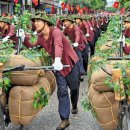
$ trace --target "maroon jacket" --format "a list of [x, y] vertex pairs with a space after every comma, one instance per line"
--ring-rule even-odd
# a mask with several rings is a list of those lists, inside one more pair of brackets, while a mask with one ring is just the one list
[[126, 44], [123, 48], [124, 53], [128, 55], [130, 54], [130, 46]]
[[74, 25], [72, 29], [68, 28], [65, 28], [64, 33], [65, 35], [69, 37], [70, 40], [74, 43], [78, 43], [79, 44], [78, 49], [82, 51], [85, 47], [86, 42], [87, 44], [87, 39], [86, 38], [78, 26]]
[[[38, 40], [35, 46], [40, 45], [53, 57], [53, 59], [56, 57], [61, 57], [62, 60], [61, 61], [63, 65], [70, 65], [70, 67], [69, 68], [65, 68], [59, 72], [64, 76], [67, 76], [72, 69], [74, 64], [79, 60], [77, 55], [73, 49], [70, 45], [69, 41], [67, 39], [64, 35], [59, 29], [55, 27], [56, 28], [51, 28], [50, 31], [48, 40], [45, 40], [44, 36], [43, 38], [43, 34], [39, 34], [38, 36]], [[33, 47], [34, 46], [29, 43], [29, 39], [30, 38], [26, 37], [24, 43], [25, 46], [29, 47]]]
[[83, 23], [79, 25], [80, 28], [83, 32], [85, 36], [87, 33], [91, 36], [87, 37], [87, 39], [90, 43], [91, 42], [92, 42], [94, 38], [94, 34], [92, 30], [90, 28], [89, 24], [86, 22], [81, 22]]
[[130, 29], [126, 29], [124, 33], [125, 37], [130, 38]]
[[62, 28], [63, 26], [63, 22], [59, 19], [57, 19], [56, 24], [56, 28], [57, 26], [60, 30], [64, 29]]
[[1, 35], [2, 37], [3, 38], [7, 36], [10, 36], [10, 39], [16, 42], [17, 43], [18, 42], [18, 38], [16, 36], [15, 30], [15, 26], [13, 25], [9, 25], [9, 29], [8, 30], [4, 30]]

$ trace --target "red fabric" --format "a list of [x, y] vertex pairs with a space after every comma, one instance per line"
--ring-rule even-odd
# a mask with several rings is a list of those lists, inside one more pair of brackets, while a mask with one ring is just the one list
[[92, 42], [94, 38], [94, 34], [92, 30], [89, 28], [92, 27], [88, 24], [90, 23], [84, 22], [79, 26], [82, 31], [83, 31], [84, 35], [88, 34], [87, 33], [91, 36], [87, 37], [87, 40], [90, 42]]
[[62, 30], [63, 24], [63, 23], [59, 18], [56, 22], [56, 27], [57, 27], [61, 30]]
[[124, 33], [124, 35], [126, 38], [130, 38], [130, 29], [126, 29]]
[[120, 14], [124, 14], [125, 12], [125, 8], [123, 8], [120, 10]]
[[70, 6], [68, 2], [66, 5], [66, 7], [69, 11], [70, 10]]
[[[71, 71], [73, 67], [74, 64], [79, 60], [77, 55], [73, 49], [70, 45], [69, 41], [67, 39], [61, 31], [57, 28], [51, 28], [50, 31], [48, 40], [45, 40], [42, 34], [39, 34], [38, 36], [38, 40], [35, 46], [39, 45], [43, 46], [43, 47], [53, 58], [57, 57], [61, 57], [63, 59], [61, 60], [64, 65], [70, 65], [70, 67], [69, 68], [65, 68], [59, 72], [64, 76], [67, 76]], [[25, 39], [24, 45], [26, 45], [27, 47], [31, 47], [33, 46], [29, 43], [29, 39], [27, 36]]]
[[18, 1], [20, 0], [14, 0], [15, 4], [18, 4]]
[[129, 55], [130, 53], [130, 45], [129, 47], [126, 43], [125, 47], [123, 47], [123, 49], [124, 53]]
[[3, 31], [1, 35], [3, 39], [5, 37], [7, 36], [10, 36], [10, 39], [16, 42], [17, 43], [18, 42], [18, 38], [16, 36], [15, 30], [15, 26], [13, 25], [7, 25], [9, 26], [8, 30], [4, 30], [4, 33]]
[[38, 0], [32, 0], [32, 1], [35, 5], [36, 7], [38, 4]]
[[74, 7], [72, 6], [71, 5], [70, 9], [73, 14], [74, 11]]
[[115, 1], [113, 5], [113, 9], [114, 8], [118, 9], [120, 2]]
[[82, 51], [85, 47], [85, 43], [87, 43], [87, 39], [86, 38], [78, 26], [73, 26], [73, 28], [69, 29], [71, 28], [65, 28], [64, 33], [64, 34], [68, 36], [70, 40], [74, 43], [78, 43], [79, 44], [78, 49]]
[[80, 10], [80, 6], [78, 4], [76, 7], [77, 12], [78, 11]]
[[83, 8], [80, 8], [79, 10], [79, 14], [82, 15], [83, 13]]
[[55, 8], [53, 3], [52, 8], [52, 14], [56, 13], [55, 12]]
[[61, 3], [62, 10], [64, 10], [66, 6], [64, 2]]

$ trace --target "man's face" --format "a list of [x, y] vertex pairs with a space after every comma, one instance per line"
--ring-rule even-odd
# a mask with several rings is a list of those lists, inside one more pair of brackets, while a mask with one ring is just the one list
[[130, 22], [126, 22], [125, 21], [124, 26], [126, 29], [130, 29]]
[[66, 27], [70, 26], [71, 22], [68, 20], [64, 20], [63, 25]]
[[80, 19], [76, 19], [75, 21], [78, 25], [81, 21]]
[[35, 19], [34, 22], [35, 27], [37, 32], [43, 31], [41, 30], [44, 28], [45, 24], [45, 22], [39, 19]]

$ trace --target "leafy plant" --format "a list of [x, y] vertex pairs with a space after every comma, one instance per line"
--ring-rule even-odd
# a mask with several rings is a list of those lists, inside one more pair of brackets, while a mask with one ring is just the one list
[[46, 49], [41, 48], [43, 49], [38, 49], [37, 47], [35, 48], [26, 49], [22, 51], [21, 52], [20, 54], [29, 59], [35, 62], [36, 62], [37, 57], [38, 58], [43, 59], [43, 63], [44, 61], [43, 65], [48, 65], [49, 61], [51, 61], [51, 57], [50, 56], [45, 50]]
[[0, 78], [0, 88], [1, 88], [7, 92], [8, 90], [11, 86], [11, 82], [9, 78], [10, 73], [5, 73], [2, 78], [1, 80]]
[[81, 103], [81, 105], [84, 109], [86, 111], [91, 111], [91, 112], [94, 118], [95, 116], [96, 118], [96, 114], [93, 107], [92, 107], [90, 102], [86, 97]]
[[36, 109], [44, 107], [47, 105], [48, 105], [49, 98], [50, 94], [46, 93], [43, 87], [42, 86], [39, 90], [39, 91], [36, 92], [34, 96], [33, 108], [34, 107]]

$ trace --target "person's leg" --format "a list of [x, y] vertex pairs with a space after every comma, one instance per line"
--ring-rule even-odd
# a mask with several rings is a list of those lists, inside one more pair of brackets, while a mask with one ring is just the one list
[[65, 77], [64, 77], [59, 73], [61, 72], [56, 72], [56, 78], [58, 90], [57, 88], [57, 94], [59, 102], [59, 113], [62, 121], [56, 129], [57, 130], [62, 130], [66, 128], [68, 125], [69, 127], [70, 121], [69, 123], [70, 108], [70, 101], [68, 93], [67, 81], [66, 81]]
[[78, 50], [75, 50], [76, 53], [79, 59], [79, 62], [76, 64], [78, 64], [80, 69], [80, 73], [81, 75], [85, 73], [84, 66], [83, 65], [83, 61], [82, 52]]
[[59, 102], [59, 111], [60, 117], [64, 119], [69, 118], [70, 110], [70, 102], [68, 92], [67, 82], [65, 78], [66, 77], [64, 77], [59, 73], [61, 72], [56, 72], [56, 78], [58, 90], [57, 88], [57, 94]]
[[86, 46], [82, 53], [83, 60], [84, 70], [85, 68], [85, 73], [87, 73], [88, 64], [89, 56], [89, 44], [86, 44]]
[[78, 100], [79, 94], [80, 79], [80, 72], [79, 68], [78, 63], [76, 63], [73, 68], [71, 72], [70, 72], [68, 76], [66, 76], [67, 82], [70, 89], [71, 99], [72, 106], [72, 110], [73, 110], [75, 111], [71, 113], [76, 114], [78, 112], [77, 107]]

